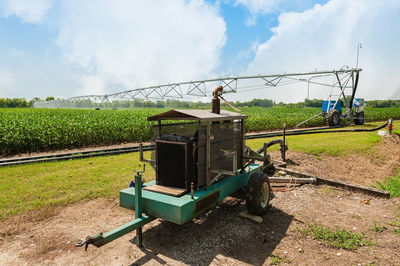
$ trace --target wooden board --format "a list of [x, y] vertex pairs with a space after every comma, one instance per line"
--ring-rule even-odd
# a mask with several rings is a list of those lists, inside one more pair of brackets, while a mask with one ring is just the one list
[[169, 195], [177, 197], [179, 197], [186, 193], [187, 191], [186, 189], [169, 187], [165, 186], [155, 185], [154, 185], [147, 187], [143, 187], [144, 190], [160, 193]]

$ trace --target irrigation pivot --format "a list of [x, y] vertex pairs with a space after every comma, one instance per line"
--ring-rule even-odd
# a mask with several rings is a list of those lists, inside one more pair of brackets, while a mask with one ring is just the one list
[[290, 73], [267, 75], [239, 76], [208, 79], [182, 82], [171, 83], [146, 87], [131, 89], [115, 93], [100, 95], [89, 95], [77, 96], [62, 100], [57, 100], [38, 102], [34, 102], [34, 107], [41, 108], [65, 108], [84, 107], [84, 101], [91, 101], [111, 106], [111, 102], [115, 100], [132, 100], [137, 99], [156, 100], [160, 100], [168, 98], [174, 98], [181, 99], [197, 97], [209, 97], [215, 87], [222, 86], [223, 90], [223, 94], [230, 93], [244, 93], [250, 91], [264, 89], [270, 87], [279, 87], [299, 83], [304, 83], [308, 85], [313, 84], [330, 88], [343, 90], [348, 87], [349, 79], [354, 88], [354, 78], [362, 70], [358, 68], [349, 69], [343, 68], [338, 70]]

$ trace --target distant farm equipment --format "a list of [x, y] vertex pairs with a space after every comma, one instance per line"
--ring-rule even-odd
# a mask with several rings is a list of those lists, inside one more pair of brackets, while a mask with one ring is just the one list
[[[328, 126], [335, 126], [339, 125], [341, 119], [347, 119], [357, 125], [364, 124], [365, 120], [364, 115], [364, 108], [365, 104], [363, 98], [354, 98], [358, 87], [359, 76], [361, 69], [350, 69], [350, 72], [344, 78], [340, 78], [338, 74], [335, 72], [336, 80], [335, 84], [338, 86], [331, 86], [331, 91], [328, 100], [322, 102], [322, 112], [296, 125], [296, 128], [319, 116], [323, 116]], [[349, 95], [345, 95], [346, 89], [352, 89]], [[346, 107], [345, 111], [342, 110]]]
[[[355, 98], [355, 94], [358, 86], [359, 74], [362, 70], [359, 68], [344, 68], [338, 70], [309, 72], [289, 73], [266, 75], [243, 76], [208, 79], [164, 84], [128, 90], [116, 93], [101, 95], [88, 95], [72, 97], [67, 99], [54, 100], [34, 103], [34, 107], [39, 108], [104, 108], [115, 109], [114, 104], [118, 102], [125, 103], [139, 99], [143, 99], [156, 101], [170, 98], [183, 99], [187, 97], [206, 97], [212, 93], [208, 88], [220, 86], [224, 89], [224, 94], [229, 93], [238, 93], [283, 86], [290, 86], [297, 83], [303, 83], [307, 84], [307, 98], [309, 98], [309, 90], [310, 84], [331, 88], [331, 92], [328, 99], [325, 103], [325, 107], [321, 113], [297, 125], [302, 125], [315, 117], [322, 115], [326, 118], [328, 125], [337, 125], [341, 118], [348, 118], [352, 122], [359, 124], [363, 124], [363, 112], [360, 110], [353, 111], [353, 107], [363, 108], [363, 100], [359, 97], [360, 103]], [[350, 94], [346, 96], [346, 89], [351, 89]], [[346, 107], [346, 112], [341, 111], [342, 107]]]
[[363, 98], [355, 98], [353, 104], [353, 109], [346, 108], [348, 109], [343, 113], [343, 101], [339, 100], [338, 102], [328, 101], [323, 101], [322, 111], [322, 115], [323, 115], [326, 121], [329, 126], [337, 126], [340, 122], [341, 119], [353, 119], [355, 125], [361, 125], [365, 123], [364, 112], [364, 108], [365, 104]]
[[[138, 99], [155, 100], [162, 100], [168, 98], [172, 98], [183, 99], [187, 97], [206, 97], [211, 94], [210, 87], [222, 86], [224, 93], [237, 93], [263, 89], [270, 87], [289, 86], [296, 83], [306, 83], [308, 89], [307, 98], [309, 98], [309, 88], [310, 84], [328, 87], [332, 89], [327, 101], [324, 102], [325, 106], [321, 113], [296, 125], [298, 127], [318, 116], [324, 116], [328, 125], [333, 126], [339, 125], [340, 119], [346, 118], [357, 124], [364, 124], [364, 112], [361, 110], [352, 110], [363, 108], [363, 98], [358, 98], [359, 103], [355, 98], [360, 73], [363, 69], [343, 67], [339, 70], [307, 72], [275, 74], [271, 75], [240, 76], [171, 83], [128, 90], [116, 93], [101, 95], [86, 95], [73, 97], [66, 99], [35, 102], [33, 106], [37, 108], [92, 108], [95, 102], [95, 109], [104, 108], [116, 109], [113, 105], [114, 101], [126, 101]], [[351, 89], [350, 95], [346, 95], [346, 89]], [[343, 107], [346, 107], [346, 112], [341, 111]]]

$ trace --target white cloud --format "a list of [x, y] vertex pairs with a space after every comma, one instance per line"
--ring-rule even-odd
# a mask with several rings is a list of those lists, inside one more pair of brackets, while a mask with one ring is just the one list
[[8, 94], [6, 93], [10, 88], [11, 85], [12, 87], [14, 80], [14, 78], [12, 74], [8, 71], [0, 70], [0, 97], [3, 97]]
[[270, 13], [277, 9], [278, 7], [278, 3], [282, 1], [280, 0], [236, 0], [235, 5], [242, 5], [248, 8], [248, 9], [252, 14], [263, 13]]
[[51, 8], [53, 4], [53, 0], [0, 0], [0, 15], [6, 17], [14, 15], [24, 21], [31, 23], [41, 23], [44, 19], [47, 11]]
[[13, 47], [14, 48], [7, 49], [9, 50], [5, 53], [9, 56], [14, 57], [22, 57], [26, 54], [25, 53], [24, 51]]
[[83, 86], [82, 91], [80, 96], [83, 95], [94, 95], [105, 94], [105, 84], [104, 79], [98, 76], [91, 76], [87, 75], [89, 76], [84, 76], [81, 78], [81, 82]]
[[[258, 46], [255, 58], [249, 65], [246, 72], [251, 74], [260, 73], [277, 73], [288, 72], [322, 70], [338, 68], [347, 65], [354, 67], [356, 62], [357, 43], [361, 42], [364, 46], [360, 51], [360, 66], [365, 70], [361, 73], [358, 96], [370, 99], [375, 98], [389, 98], [393, 95], [400, 84], [400, 54], [398, 50], [400, 42], [400, 1], [389, 1], [357, 0], [352, 1], [342, 0], [332, 0], [324, 5], [316, 5], [312, 9], [299, 13], [292, 12], [282, 14], [279, 18], [279, 25], [273, 29], [273, 36], [266, 42]], [[286, 100], [297, 101], [305, 98], [305, 88], [283, 88], [271, 89], [265, 92], [264, 97], [273, 98], [277, 100]], [[330, 91], [320, 90], [312, 93], [310, 97], [321, 98], [326, 98]]]
[[236, 0], [234, 5], [237, 6], [241, 5], [247, 8], [251, 15], [247, 19], [245, 23], [248, 26], [256, 25], [255, 24], [258, 16], [264, 14], [268, 14], [276, 12], [281, 12], [292, 11], [298, 9], [303, 10], [313, 5], [313, 0]]
[[3, 87], [10, 86], [8, 85], [12, 84], [13, 80], [13, 75], [8, 71], [0, 71], [0, 88]]
[[390, 97], [393, 99], [400, 99], [400, 85], [394, 92], [392, 96]]
[[[226, 38], [225, 33], [226, 27], [223, 18], [219, 16], [217, 8], [201, 0], [187, 1], [180, 0], [168, 1], [157, 0], [145, 1], [131, 1], [127, 0], [115, 1], [102, 0], [94, 1], [84, 1], [73, 0], [62, 2], [61, 9], [59, 34], [56, 42], [62, 52], [64, 57], [78, 67], [82, 73], [79, 78], [84, 81], [85, 92], [114, 92], [121, 89], [109, 89], [110, 84], [117, 85], [125, 89], [171, 82], [194, 79], [211, 74], [219, 62], [220, 49], [224, 46]], [[93, 90], [87, 87], [93, 85]], [[82, 94], [82, 90], [75, 93]]]
[[274, 12], [278, 7], [278, 2], [281, 0], [236, 0], [235, 5], [236, 6], [240, 5], [244, 6], [248, 9], [251, 14], [251, 16], [249, 16], [245, 22], [247, 26], [250, 26], [255, 25], [257, 16], [259, 14], [266, 14]]

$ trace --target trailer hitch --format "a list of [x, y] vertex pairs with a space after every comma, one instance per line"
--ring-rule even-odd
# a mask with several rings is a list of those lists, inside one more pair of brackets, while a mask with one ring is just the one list
[[80, 247], [84, 245], [85, 245], [85, 251], [87, 251], [87, 249], [90, 244], [94, 244], [94, 238], [90, 236], [87, 236], [85, 240], [85, 241], [80, 240], [80, 241], [75, 244], [75, 247]]
[[[78, 247], [85, 245], [85, 250], [87, 250], [87, 247], [91, 244], [97, 247], [100, 247], [129, 233], [135, 230], [141, 229], [145, 225], [149, 223], [156, 218], [145, 214], [134, 220], [127, 223], [111, 230], [109, 232], [96, 234], [93, 236], [89, 236], [83, 241], [78, 242], [75, 246]], [[142, 246], [142, 239], [139, 239], [141, 235], [137, 235], [137, 246], [140, 247]]]
[[90, 244], [91, 244], [97, 247], [100, 247], [136, 229], [136, 237], [137, 245], [140, 249], [142, 246], [142, 227], [156, 218], [142, 213], [142, 175], [145, 171], [145, 166], [143, 166], [143, 170], [134, 170], [135, 174], [136, 172], [135, 179], [135, 220], [131, 221], [112, 230], [103, 234], [104, 233], [100, 233], [93, 236], [87, 236], [84, 241], [80, 241], [74, 246], [78, 247], [85, 246], [85, 252]]

